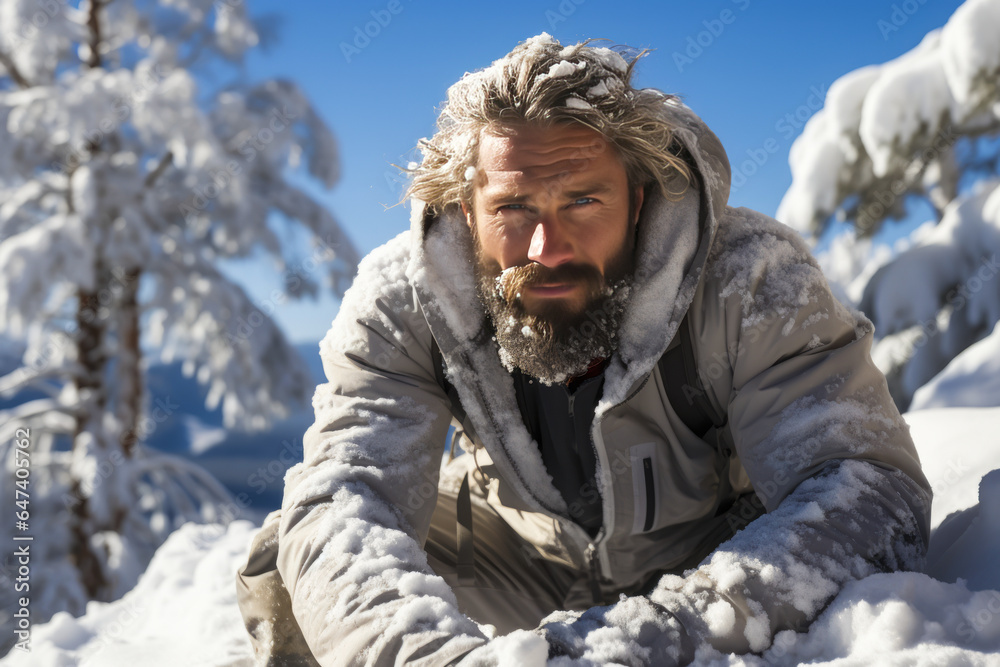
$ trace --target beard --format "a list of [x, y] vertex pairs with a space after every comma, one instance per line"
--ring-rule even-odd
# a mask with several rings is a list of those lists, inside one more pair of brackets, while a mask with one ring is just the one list
[[[476, 251], [476, 284], [478, 296], [494, 326], [501, 362], [512, 373], [515, 368], [547, 385], [561, 383], [586, 372], [593, 360], [610, 357], [618, 348], [620, 325], [631, 289], [633, 268], [632, 249], [628, 244], [610, 261], [605, 275], [589, 264], [567, 263], [552, 268], [536, 263], [501, 270], [498, 262], [484, 255], [474, 223], [472, 227]], [[543, 299], [534, 312], [528, 312], [522, 298], [527, 287], [556, 283], [581, 285], [584, 295], [582, 307], [576, 307], [562, 299]]]

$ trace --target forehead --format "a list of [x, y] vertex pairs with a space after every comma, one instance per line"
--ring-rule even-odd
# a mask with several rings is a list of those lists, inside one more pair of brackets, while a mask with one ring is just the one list
[[477, 170], [477, 188], [493, 189], [557, 179], [573, 179], [575, 175], [586, 176], [616, 169], [624, 170], [615, 147], [598, 132], [581, 125], [556, 125], [548, 127], [522, 126], [506, 128], [501, 132], [484, 131], [480, 140]]

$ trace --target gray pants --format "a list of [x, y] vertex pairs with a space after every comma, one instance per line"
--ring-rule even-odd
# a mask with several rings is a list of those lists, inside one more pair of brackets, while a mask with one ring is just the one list
[[[468, 546], [461, 545], [456, 493], [440, 489], [425, 548], [430, 566], [454, 589], [461, 611], [480, 623], [494, 625], [501, 635], [520, 628], [529, 629], [554, 610], [563, 609], [570, 591], [585, 585], [580, 575], [565, 567], [530, 555], [538, 553], [512, 530], [500, 516], [479, 498], [471, 498], [472, 541]], [[260, 663], [267, 665], [316, 665], [292, 613], [290, 597], [276, 568], [279, 511], [269, 514], [251, 546], [248, 562], [237, 573], [237, 597], [244, 621]], [[460, 573], [460, 547], [471, 550], [472, 577]]]
[[[494, 625], [501, 635], [517, 629], [534, 629], [545, 616], [556, 610], [585, 609], [595, 605], [586, 574], [546, 560], [508, 525], [483, 499], [473, 494], [462, 502], [454, 491], [440, 488], [425, 547], [430, 565], [454, 590], [461, 611], [480, 623]], [[247, 564], [237, 574], [238, 603], [254, 648], [262, 665], [317, 665], [292, 613], [289, 595], [276, 568], [278, 548], [277, 534], [280, 511], [269, 513], [251, 547]], [[716, 521], [717, 529], [694, 555], [669, 572], [678, 574], [698, 563], [720, 543], [733, 535], [734, 523], [724, 518], [741, 511], [743, 525], [761, 511], [747, 517], [747, 501], [736, 504]], [[661, 572], [642, 585], [631, 589], [610, 591], [603, 603], [608, 604], [617, 599], [619, 592], [631, 595], [644, 592], [665, 572]]]
[[[472, 494], [471, 501], [464, 501], [467, 508], [471, 505], [471, 531], [462, 532], [469, 519], [459, 520], [463, 504], [455, 494], [441, 490], [439, 494], [425, 547], [430, 565], [453, 589], [461, 611], [479, 623], [494, 625], [501, 635], [520, 629], [532, 629], [538, 626], [540, 620], [554, 611], [581, 607], [571, 601], [581, 597], [579, 593], [587, 588], [586, 576], [567, 567], [541, 558], [537, 550], [523, 539], [480, 497]], [[593, 606], [591, 601], [582, 608]]]

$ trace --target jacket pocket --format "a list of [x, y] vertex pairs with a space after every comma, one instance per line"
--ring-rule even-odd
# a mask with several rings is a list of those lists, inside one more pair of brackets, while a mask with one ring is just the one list
[[649, 532], [656, 525], [657, 511], [657, 478], [656, 443], [649, 442], [634, 446], [630, 448], [630, 458], [633, 481], [634, 517], [633, 521], [632, 534]]

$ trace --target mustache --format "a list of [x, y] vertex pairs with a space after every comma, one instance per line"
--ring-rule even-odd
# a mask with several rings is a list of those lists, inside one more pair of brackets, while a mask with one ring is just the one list
[[603, 282], [603, 277], [596, 267], [583, 264], [567, 263], [554, 267], [548, 267], [538, 263], [534, 262], [527, 265], [508, 268], [496, 276], [496, 291], [510, 302], [518, 298], [522, 289], [537, 285], [556, 283], [582, 283], [589, 286], [593, 289], [599, 289]]

